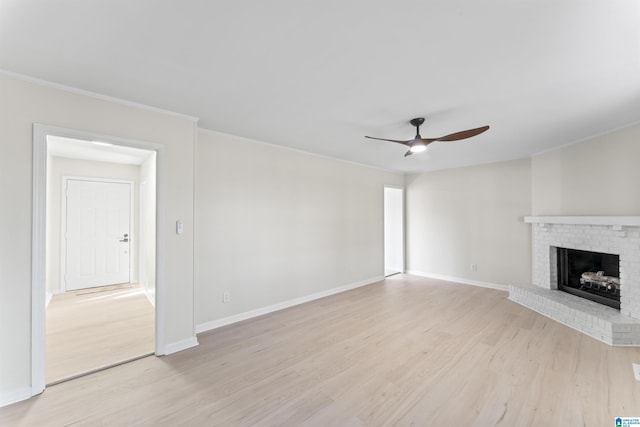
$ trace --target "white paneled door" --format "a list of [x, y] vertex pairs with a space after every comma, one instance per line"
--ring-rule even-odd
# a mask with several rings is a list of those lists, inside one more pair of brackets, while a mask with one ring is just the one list
[[66, 256], [64, 277], [66, 290], [72, 290], [130, 282], [130, 221], [131, 183], [66, 179]]

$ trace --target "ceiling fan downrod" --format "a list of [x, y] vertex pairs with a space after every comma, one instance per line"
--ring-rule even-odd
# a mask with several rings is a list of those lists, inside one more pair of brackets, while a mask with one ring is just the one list
[[426, 150], [427, 146], [422, 140], [420, 133], [420, 126], [424, 123], [425, 119], [423, 118], [415, 118], [409, 121], [411, 124], [416, 127], [416, 135], [413, 141], [411, 141], [409, 145], [410, 145], [409, 150], [412, 153], [422, 152]]

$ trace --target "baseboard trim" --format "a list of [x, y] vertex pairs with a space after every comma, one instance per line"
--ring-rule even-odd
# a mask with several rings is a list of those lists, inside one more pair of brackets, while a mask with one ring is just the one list
[[162, 355], [167, 355], [179, 352], [199, 345], [199, 344], [196, 336], [190, 338], [175, 342], [166, 344], [163, 351]]
[[156, 306], [155, 297], [155, 294], [153, 297], [146, 288], [147, 287], [143, 287], [145, 295], [147, 299], [155, 309]]
[[53, 293], [47, 291], [46, 293], [45, 308], [47, 308], [51, 301], [53, 296]]
[[281, 310], [308, 302], [371, 284], [384, 280], [384, 276], [377, 276], [372, 278], [323, 291], [306, 296], [293, 299], [257, 309], [216, 320], [203, 323], [196, 325], [196, 333], [201, 333], [239, 322]]
[[0, 407], [7, 406], [14, 403], [28, 399], [32, 397], [32, 391], [31, 387], [26, 387], [14, 390], [0, 393]]
[[449, 276], [437, 274], [423, 272], [412, 270], [407, 271], [407, 275], [408, 274], [442, 280], [458, 283], [499, 290], [507, 292], [509, 291], [508, 285], [504, 285], [472, 280], [468, 279]]

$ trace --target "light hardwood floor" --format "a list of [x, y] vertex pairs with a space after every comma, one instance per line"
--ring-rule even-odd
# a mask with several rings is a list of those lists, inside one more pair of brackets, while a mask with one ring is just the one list
[[0, 425], [23, 426], [238, 426], [384, 426], [388, 425], [449, 426], [613, 426], [614, 416], [640, 416], [640, 383], [633, 380], [631, 362], [640, 362], [640, 348], [612, 348], [507, 300], [506, 292], [398, 274], [381, 282], [199, 335], [200, 346], [164, 358], [151, 357], [48, 388], [41, 396], [0, 409]]
[[154, 309], [140, 286], [128, 284], [79, 290], [53, 296], [46, 313], [46, 382], [49, 384], [93, 370], [154, 352]]

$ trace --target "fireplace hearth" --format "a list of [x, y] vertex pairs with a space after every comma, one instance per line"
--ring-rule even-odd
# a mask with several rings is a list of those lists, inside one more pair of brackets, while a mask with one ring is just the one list
[[556, 248], [557, 256], [557, 284], [559, 290], [609, 306], [620, 310], [620, 301], [619, 255], [581, 250], [566, 248]]

